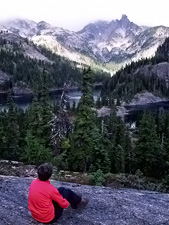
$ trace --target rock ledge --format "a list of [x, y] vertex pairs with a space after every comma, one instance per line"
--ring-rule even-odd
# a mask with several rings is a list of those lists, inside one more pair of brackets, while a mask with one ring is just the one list
[[[89, 197], [90, 201], [87, 208], [81, 211], [71, 209], [71, 208], [66, 209], [61, 219], [55, 224], [60, 225], [109, 225], [169, 225], [169, 195], [156, 192], [145, 191], [141, 191], [130, 189], [115, 189], [104, 187], [81, 185], [52, 181], [50, 182], [56, 187], [63, 186], [71, 189], [77, 192], [80, 192]], [[27, 225], [35, 225], [42, 224], [33, 220], [28, 211], [28, 202], [27, 202], [29, 186], [33, 178], [24, 178], [4, 176], [0, 176], [0, 225], [16, 225], [20, 224]]]

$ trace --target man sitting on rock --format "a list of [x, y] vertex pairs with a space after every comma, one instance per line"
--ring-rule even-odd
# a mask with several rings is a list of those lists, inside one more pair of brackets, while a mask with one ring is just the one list
[[77, 209], [82, 208], [86, 206], [88, 202], [88, 199], [80, 196], [75, 193], [69, 189], [64, 189], [66, 188], [61, 187], [57, 189], [51, 184], [50, 183], [49, 178], [51, 177], [52, 173], [52, 167], [49, 163], [44, 163], [38, 167], [38, 178], [32, 182], [30, 186], [29, 191], [28, 203], [29, 203], [28, 207], [34, 219], [40, 222], [45, 223], [52, 223], [56, 222], [58, 218], [62, 215], [63, 211], [63, 209], [68, 207], [70, 202], [70, 206], [74, 209]]

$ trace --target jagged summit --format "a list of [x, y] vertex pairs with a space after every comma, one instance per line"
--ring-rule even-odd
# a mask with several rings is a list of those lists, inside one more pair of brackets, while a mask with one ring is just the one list
[[128, 18], [126, 14], [122, 14], [121, 20], [128, 20]]
[[123, 14], [120, 20], [119, 21], [120, 26], [123, 28], [132, 28], [130, 27], [135, 26], [135, 28], [139, 28], [139, 26], [138, 26], [132, 22], [128, 19], [127, 15]]

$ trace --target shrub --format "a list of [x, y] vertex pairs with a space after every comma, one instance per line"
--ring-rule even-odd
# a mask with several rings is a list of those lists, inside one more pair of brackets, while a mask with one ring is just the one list
[[89, 175], [89, 179], [92, 184], [101, 186], [102, 185], [105, 183], [105, 174], [101, 171], [103, 170], [99, 169], [97, 171]]

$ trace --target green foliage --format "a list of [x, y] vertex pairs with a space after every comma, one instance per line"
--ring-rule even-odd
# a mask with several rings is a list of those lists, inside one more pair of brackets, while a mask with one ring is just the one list
[[[60, 58], [44, 49], [40, 49], [53, 63], [38, 61], [24, 56], [20, 46], [14, 44], [10, 52], [7, 46], [7, 42], [0, 41], [0, 69], [7, 73], [11, 74], [11, 81], [0, 88], [5, 91], [11, 88], [13, 84], [20, 84], [24, 82], [35, 90], [35, 97], [31, 106], [25, 112], [16, 108], [10, 95], [8, 99], [8, 110], [0, 113], [0, 158], [15, 160], [20, 159], [27, 163], [38, 165], [43, 162], [50, 161], [60, 169], [86, 172], [90, 172], [92, 181], [95, 184], [100, 185], [104, 184], [105, 180], [110, 178], [106, 173], [110, 171], [117, 174], [116, 180], [123, 186], [136, 187], [141, 189], [162, 190], [168, 185], [169, 163], [169, 114], [161, 111], [156, 116], [149, 113], [144, 114], [135, 133], [128, 130], [124, 122], [116, 114], [115, 102], [118, 106], [124, 100], [128, 101], [138, 92], [145, 90], [150, 91], [159, 95], [169, 95], [168, 88], [163, 80], [161, 80], [155, 75], [146, 77], [135, 73], [138, 67], [150, 64], [154, 64], [163, 60], [168, 60], [168, 41], [165, 42], [165, 47], [163, 46], [158, 49], [158, 53], [153, 59], [140, 61], [127, 66], [111, 78], [103, 78], [100, 73], [98, 76], [99, 82], [104, 81], [102, 93], [102, 98], [97, 101], [96, 105], [99, 109], [103, 105], [108, 105], [111, 109], [111, 115], [103, 118], [97, 118], [95, 111], [92, 107], [94, 106], [93, 97], [93, 80], [97, 81], [97, 76], [90, 70], [83, 70], [83, 77], [81, 72], [65, 60]], [[69, 104], [63, 106], [61, 112], [59, 108], [53, 108], [49, 103], [49, 91], [51, 87], [62, 87], [65, 81], [75, 85], [82, 83], [82, 96], [78, 108], [75, 109], [75, 103], [71, 111]], [[161, 182], [155, 182], [152, 180], [146, 180], [143, 176], [148, 176], [161, 180]], [[69, 117], [73, 115], [74, 122], [73, 133], [69, 121]]]
[[70, 143], [69, 139], [63, 139], [61, 144], [61, 148], [64, 150], [68, 150], [70, 147]]
[[105, 177], [106, 181], [105, 182], [108, 186], [118, 188], [116, 187], [121, 188], [123, 187], [128, 188], [133, 188], [141, 190], [147, 190], [163, 192], [168, 192], [169, 185], [162, 180], [161, 181], [143, 176], [144, 175], [140, 173], [140, 175], [134, 174], [114, 174], [108, 173], [110, 174], [106, 174]]
[[6, 126], [4, 127], [5, 139], [6, 151], [4, 152], [4, 156], [7, 160], [8, 159], [18, 160], [20, 152], [19, 142], [20, 136], [19, 126], [18, 124], [17, 117], [17, 113], [16, 108], [15, 106], [12, 98], [10, 94], [8, 97], [7, 103], [8, 111], [6, 117], [7, 123], [6, 121]]
[[108, 156], [110, 160], [111, 164], [111, 172], [116, 173], [126, 173], [131, 172], [132, 162], [131, 164], [132, 158], [132, 153], [133, 149], [132, 149], [130, 136], [128, 131], [124, 123], [121, 119], [121, 118], [116, 116], [116, 109], [114, 105], [114, 108], [111, 110], [110, 117], [104, 118], [103, 117], [104, 127], [103, 131], [104, 139], [107, 139], [107, 142]]
[[6, 144], [7, 140], [6, 139], [7, 136], [5, 134], [5, 128], [4, 124], [5, 126], [4, 121], [6, 120], [5, 115], [3, 112], [0, 112], [0, 158], [3, 158], [5, 153], [6, 151], [7, 153]]
[[98, 97], [95, 104], [96, 104], [96, 108], [100, 109], [101, 107], [101, 101], [100, 97]]
[[61, 170], [68, 170], [69, 166], [68, 168], [68, 153], [67, 153], [69, 150], [71, 146], [70, 143], [69, 139], [66, 139], [66, 138], [62, 140], [61, 145], [61, 153], [54, 157], [52, 161], [53, 162], [53, 166], [54, 165], [57, 167], [58, 171]]
[[61, 170], [68, 170], [67, 154], [67, 153], [66, 149], [65, 151], [64, 151], [60, 154], [59, 155], [54, 157], [52, 161], [53, 165], [56, 166], [58, 171]]
[[48, 79], [47, 75], [44, 70], [41, 79], [41, 90], [39, 102], [38, 103], [37, 97], [34, 98], [33, 103], [30, 107], [27, 112], [27, 120], [28, 128], [31, 134], [39, 139], [47, 147], [45, 148], [49, 148], [51, 144], [51, 127], [50, 123], [49, 123], [52, 118], [52, 114], [53, 114], [51, 105], [49, 102], [49, 98]]
[[82, 90], [83, 90], [81, 99], [79, 103], [79, 107], [77, 117], [75, 122], [74, 129], [73, 133], [71, 137], [71, 147], [69, 153], [69, 165], [71, 170], [77, 171], [81, 171], [83, 172], [91, 170], [91, 166], [95, 172], [96, 171], [101, 168], [104, 172], [109, 170], [109, 162], [107, 153], [103, 145], [103, 140], [99, 130], [96, 125], [96, 116], [94, 112], [91, 107], [93, 105], [92, 88], [91, 83], [92, 85], [91, 78], [91, 70], [88, 71], [84, 71], [83, 78], [83, 86]]
[[88, 69], [83, 71], [83, 76], [82, 85], [82, 89], [81, 87], [82, 94], [79, 104], [79, 109], [81, 105], [85, 105], [89, 107], [93, 107], [94, 106], [93, 91], [93, 75], [91, 70], [90, 68]]
[[29, 133], [28, 133], [25, 139], [26, 144], [24, 148], [24, 150], [21, 156], [21, 160], [28, 164], [41, 165], [39, 164], [47, 162], [51, 161], [52, 157], [52, 155], [49, 149], [48, 149], [35, 137]]
[[100, 186], [104, 184], [106, 180], [105, 179], [105, 174], [101, 171], [103, 170], [99, 169], [97, 171], [89, 175], [89, 180], [92, 184]]
[[[41, 79], [43, 71], [45, 70], [48, 76], [49, 82], [49, 87], [53, 89], [63, 87], [65, 83], [69, 83], [70, 86], [79, 86], [82, 81], [82, 76], [81, 69], [78, 69], [76, 63], [65, 59], [38, 45], [38, 47], [29, 41], [29, 42], [22, 40], [21, 44], [6, 40], [0, 38], [0, 70], [9, 74], [11, 79], [7, 81], [0, 85], [0, 90], [4, 91], [8, 91], [15, 85], [19, 86], [23, 84], [29, 87], [36, 92], [37, 91], [41, 91]], [[49, 60], [44, 61], [29, 57], [25, 55], [25, 45], [29, 44], [33, 48], [41, 54], [47, 57]], [[96, 71], [93, 75], [94, 82], [101, 82], [108, 77], [108, 74], [101, 71]]]
[[136, 143], [136, 147], [135, 156], [137, 160], [136, 165], [137, 163], [137, 169], [139, 169], [145, 174], [143, 175], [150, 176], [153, 174], [154, 178], [155, 177], [161, 176], [161, 173], [156, 170], [157, 165], [160, 166], [158, 167], [163, 166], [159, 164], [161, 160], [160, 160], [163, 156], [161, 153], [160, 145], [159, 140], [156, 129], [155, 120], [153, 116], [149, 113], [145, 113], [141, 121], [140, 126], [138, 139]]

